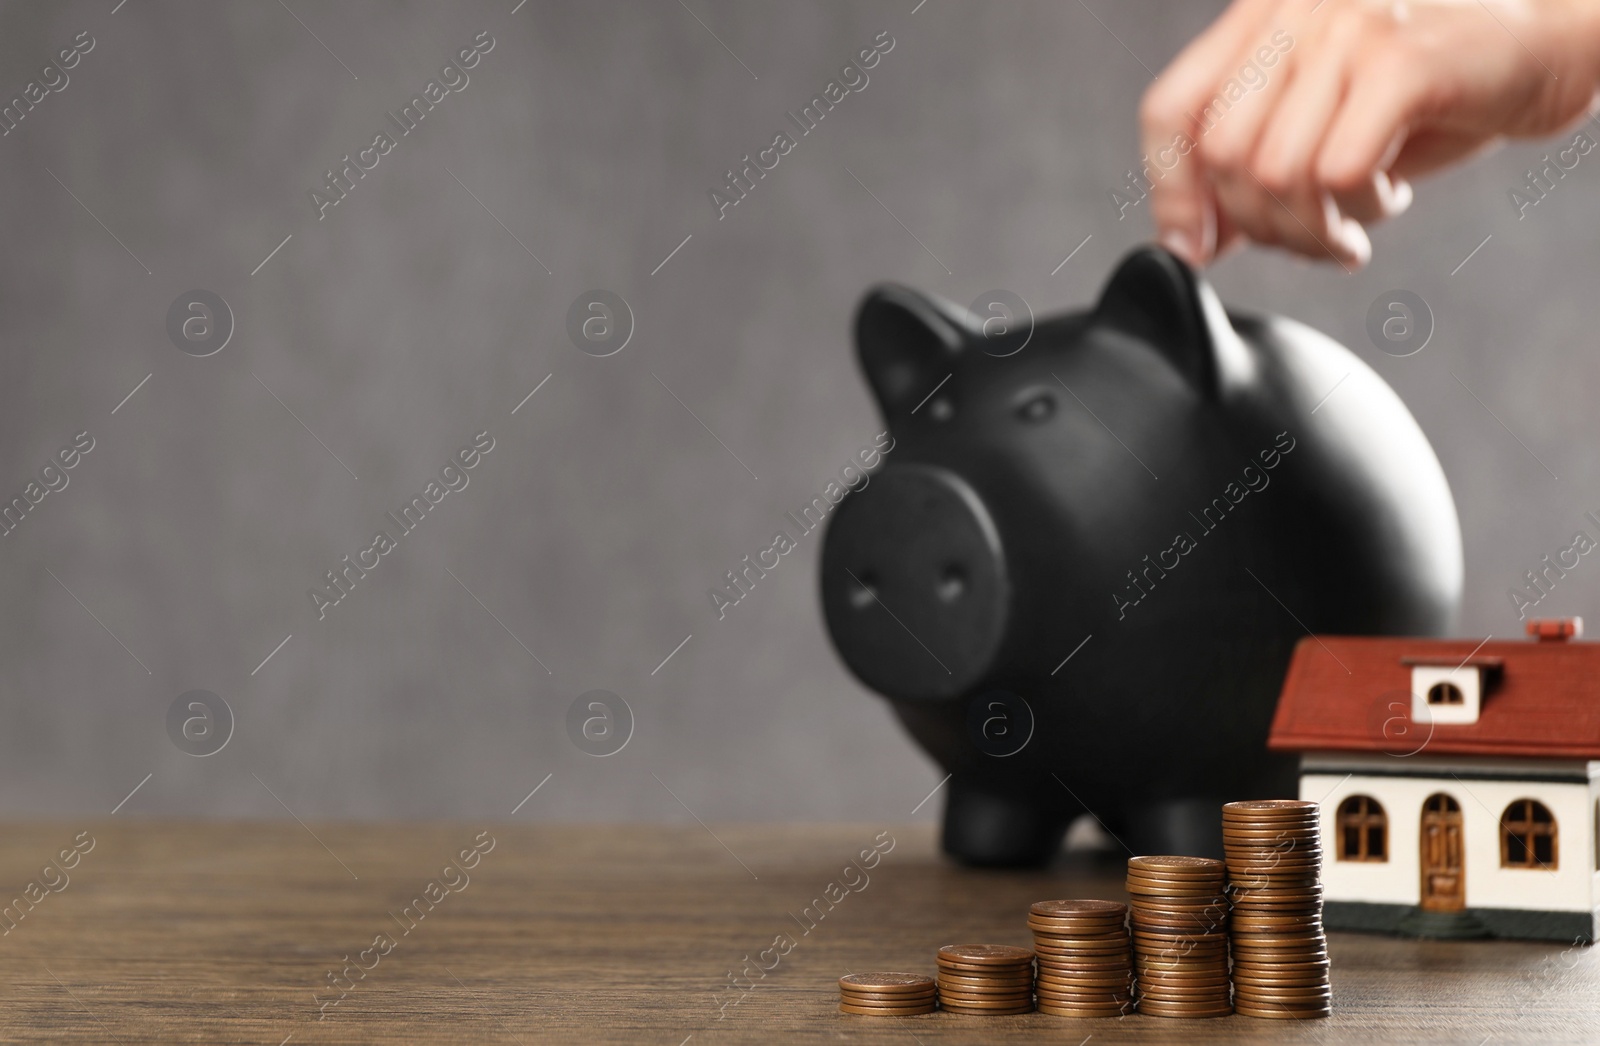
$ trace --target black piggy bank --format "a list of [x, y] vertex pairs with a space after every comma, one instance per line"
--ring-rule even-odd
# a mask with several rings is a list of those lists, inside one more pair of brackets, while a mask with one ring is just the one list
[[1070, 821], [1089, 812], [1130, 851], [1221, 856], [1220, 804], [1233, 799], [1295, 795], [1293, 763], [1266, 752], [1265, 737], [1294, 642], [1308, 633], [1438, 635], [1452, 629], [1462, 584], [1461, 536], [1452, 496], [1435, 453], [1391, 387], [1342, 345], [1292, 320], [1228, 313], [1207, 284], [1171, 253], [1143, 247], [1124, 259], [1093, 309], [998, 329], [966, 311], [896, 285], [868, 294], [855, 321], [860, 362], [897, 444], [884, 468], [834, 512], [821, 557], [821, 596], [831, 640], [852, 672], [886, 697], [915, 740], [949, 772], [942, 846], [965, 863], [1002, 866], [1046, 863], [1059, 849]]

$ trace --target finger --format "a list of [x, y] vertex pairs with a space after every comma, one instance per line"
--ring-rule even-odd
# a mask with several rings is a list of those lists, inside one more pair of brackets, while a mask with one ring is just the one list
[[1360, 192], [1376, 172], [1388, 169], [1396, 159], [1412, 126], [1434, 107], [1440, 87], [1416, 61], [1405, 61], [1396, 50], [1386, 50], [1351, 71], [1350, 86], [1319, 152], [1316, 167], [1318, 180], [1334, 192]]
[[1220, 260], [1242, 248], [1248, 241], [1232, 224], [1225, 214], [1220, 213], [1216, 214], [1216, 224], [1214, 260]]
[[1408, 208], [1414, 196], [1409, 181], [1380, 171], [1374, 174], [1371, 180], [1360, 189], [1332, 193], [1340, 213], [1366, 226], [1398, 215]]
[[[1199, 114], [1202, 158], [1220, 209], [1240, 232], [1265, 244], [1282, 243], [1304, 247], [1304, 230], [1282, 213], [1282, 204], [1250, 169], [1259, 141], [1298, 76], [1294, 60], [1292, 38], [1280, 32], [1250, 39], [1227, 67], [1228, 78], [1222, 80]], [[1280, 47], [1263, 41], [1277, 39]]]
[[1409, 135], [1389, 170], [1391, 176], [1409, 181], [1450, 166], [1489, 147], [1494, 139], [1479, 132], [1436, 130], [1423, 130]]
[[1316, 160], [1323, 139], [1347, 91], [1349, 60], [1357, 39], [1359, 22], [1348, 18], [1332, 18], [1325, 33], [1304, 49], [1283, 97], [1258, 142], [1251, 167], [1264, 192], [1270, 193], [1278, 205], [1272, 214], [1280, 230], [1278, 242], [1307, 256], [1327, 260], [1330, 256], [1344, 266], [1364, 263], [1371, 246], [1362, 229], [1344, 220], [1353, 217], [1359, 222], [1376, 213], [1371, 206], [1352, 213], [1333, 200], [1316, 179]]
[[1360, 224], [1343, 216], [1330, 194], [1311, 188], [1296, 192], [1287, 198], [1272, 193], [1258, 181], [1254, 181], [1254, 191], [1241, 183], [1233, 193], [1221, 192], [1226, 212], [1250, 238], [1262, 244], [1279, 246], [1317, 261], [1332, 262], [1349, 270], [1364, 264], [1370, 257], [1370, 243]]
[[1324, 139], [1347, 91], [1349, 62], [1356, 35], [1352, 19], [1335, 19], [1330, 23], [1327, 33], [1307, 46], [1283, 98], [1258, 142], [1252, 166], [1265, 188], [1281, 196], [1295, 195], [1302, 203], [1301, 217], [1321, 221], [1322, 204], [1317, 191], [1323, 187], [1316, 181], [1316, 161]]
[[[1276, 0], [1237, 0], [1213, 25], [1186, 47], [1144, 94], [1140, 113], [1143, 154], [1155, 160], [1186, 138], [1192, 144], [1197, 131], [1194, 116], [1246, 38], [1255, 33], [1276, 4]], [[1191, 151], [1161, 173], [1152, 190], [1152, 213], [1164, 243], [1193, 263], [1204, 264], [1216, 246], [1210, 191], [1203, 180], [1199, 158]]]
[[1243, 177], [1218, 177], [1213, 183], [1219, 215], [1225, 215], [1230, 226], [1238, 233], [1261, 244], [1274, 245], [1280, 243], [1280, 228], [1273, 211], [1276, 205], [1268, 193], [1248, 173]]

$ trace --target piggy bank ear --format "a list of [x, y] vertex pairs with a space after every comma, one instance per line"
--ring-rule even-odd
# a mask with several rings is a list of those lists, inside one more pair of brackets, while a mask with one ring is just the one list
[[1214, 396], [1230, 374], [1246, 363], [1240, 358], [1245, 351], [1213, 290], [1188, 265], [1165, 249], [1146, 245], [1127, 256], [1110, 279], [1096, 307], [1095, 318], [1146, 343], [1163, 356], [1199, 392]]
[[856, 321], [856, 339], [861, 365], [886, 415], [911, 410], [950, 374], [965, 353], [972, 331], [963, 311], [952, 305], [900, 286], [884, 284], [870, 291], [860, 307]]

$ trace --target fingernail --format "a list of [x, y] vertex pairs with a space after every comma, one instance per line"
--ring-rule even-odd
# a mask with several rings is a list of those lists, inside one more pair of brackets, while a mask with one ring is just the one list
[[1160, 238], [1161, 245], [1192, 266], [1199, 264], [1195, 251], [1193, 241], [1189, 234], [1180, 229], [1170, 228], [1161, 233]]
[[1340, 240], [1349, 253], [1350, 264], [1355, 268], [1360, 268], [1366, 265], [1371, 259], [1372, 250], [1370, 238], [1362, 225], [1353, 219], [1343, 218], [1340, 224]]

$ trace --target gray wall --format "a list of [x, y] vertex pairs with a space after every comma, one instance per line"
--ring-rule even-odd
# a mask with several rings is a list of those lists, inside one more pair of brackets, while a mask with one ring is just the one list
[[[374, 4], [279, 3], [96, 2], [0, 8], [0, 91], [17, 92], [81, 30], [96, 46], [0, 145], [1, 490], [8, 496], [84, 429], [96, 446], [1, 544], [0, 816], [106, 813], [150, 774], [120, 814], [283, 815], [307, 817], [501, 816], [552, 773], [519, 817], [687, 819], [726, 818], [904, 817], [941, 777], [833, 657], [817, 614], [814, 537], [720, 622], [706, 590], [878, 431], [847, 343], [847, 321], [864, 286], [888, 277], [966, 301], [988, 287], [1012, 288], [1044, 312], [1087, 302], [1118, 255], [1150, 234], [1143, 208], [1119, 222], [1108, 195], [1136, 159], [1135, 106], [1147, 81], [1220, 4], [1093, 4], [1052, 3], [792, 3], [670, 2]], [[1600, 508], [1591, 336], [1600, 155], [1588, 158], [1521, 221], [1506, 196], [1546, 145], [1524, 142], [1425, 186], [1411, 215], [1375, 234], [1376, 263], [1356, 276], [1254, 250], [1214, 268], [1225, 299], [1299, 317], [1351, 345], [1399, 390], [1434, 441], [1458, 498], [1466, 536], [1466, 633], [1519, 633], [1506, 589]], [[482, 429], [496, 448], [375, 571], [319, 622], [306, 592]], [[897, 40], [870, 79], [720, 221], [707, 192], [882, 29]], [[470, 77], [320, 221], [307, 193], [484, 28], [497, 42]], [[579, 353], [564, 332], [568, 304], [588, 288], [611, 288], [630, 302], [638, 327], [626, 349], [603, 359]], [[1423, 294], [1438, 322], [1430, 345], [1406, 359], [1380, 353], [1365, 336], [1367, 306], [1395, 286]], [[178, 352], [165, 329], [169, 302], [196, 287], [222, 294], [237, 318], [230, 344], [205, 359]], [[567, 739], [567, 707], [591, 687], [623, 694], [638, 724], [628, 748], [602, 760]], [[167, 708], [191, 688], [221, 694], [237, 718], [228, 747], [197, 759], [168, 740]], [[1600, 568], [1585, 560], [1539, 611], [1593, 610]]]

